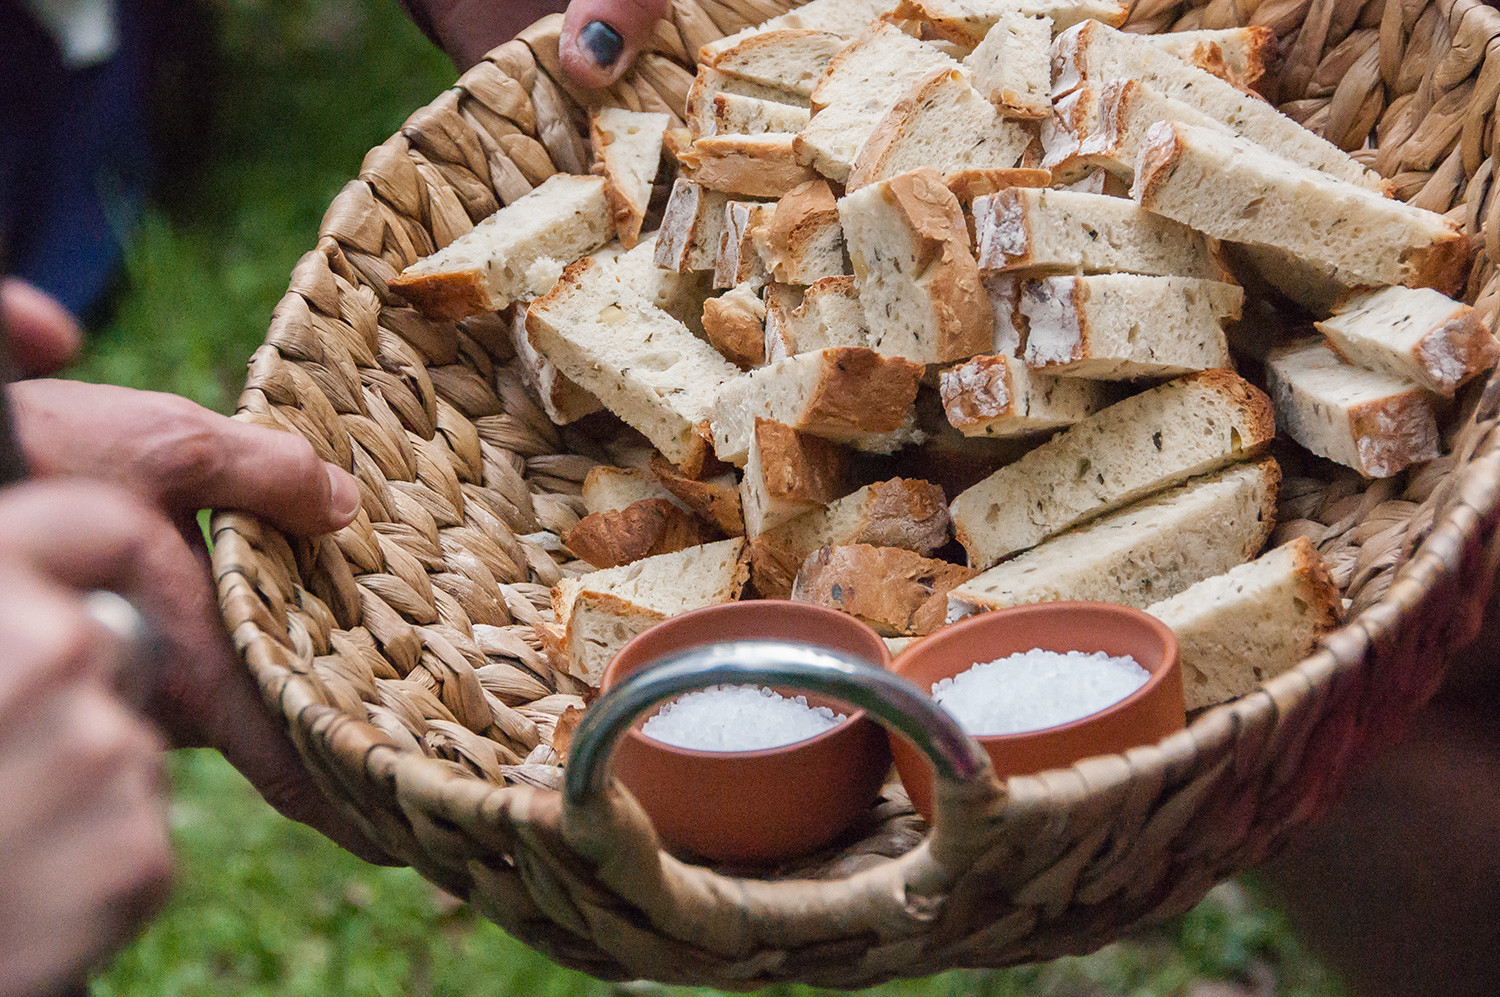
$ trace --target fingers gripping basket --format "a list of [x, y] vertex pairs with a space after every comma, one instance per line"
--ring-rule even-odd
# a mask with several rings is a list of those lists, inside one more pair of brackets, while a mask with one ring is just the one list
[[[960, 966], [999, 966], [1095, 949], [1143, 919], [1188, 909], [1217, 881], [1258, 862], [1326, 806], [1371, 750], [1392, 740], [1442, 677], [1445, 656], [1475, 633], [1497, 556], [1495, 528], [1500, 491], [1499, 386], [1478, 391], [1448, 456], [1406, 477], [1368, 486], [1353, 478], [1291, 478], [1283, 492], [1281, 534], [1307, 533], [1320, 547], [1353, 605], [1349, 623], [1302, 666], [1157, 745], [1032, 778], [947, 780], [943, 814], [929, 838], [906, 807], [890, 801], [855, 839], [771, 881], [733, 878], [662, 855], [645, 816], [617, 787], [564, 797], [549, 741], [549, 695], [579, 691], [545, 663], [535, 631], [560, 570], [547, 551], [548, 533], [563, 530], [595, 444], [552, 426], [504, 367], [511, 350], [499, 319], [429, 323], [386, 292], [387, 279], [556, 171], [587, 170], [579, 107], [605, 103], [678, 114], [691, 79], [691, 55], [701, 44], [782, 11], [780, 0], [676, 0], [648, 55], [609, 93], [571, 93], [557, 68], [558, 15], [545, 19], [497, 50], [366, 157], [362, 170], [329, 207], [316, 249], [301, 260], [250, 370], [241, 417], [297, 432], [362, 481], [364, 511], [352, 526], [316, 541], [291, 540], [241, 514], [216, 515], [214, 560], [225, 618], [246, 661], [331, 799], [391, 852], [558, 961], [606, 979], [643, 977], [742, 988], [784, 978], [848, 988]], [[1365, 155], [1413, 202], [1460, 217], [1479, 244], [1467, 295], [1488, 319], [1495, 312], [1500, 226], [1494, 155], [1500, 13], [1472, 0], [1215, 0], [1207, 4], [1140, 0], [1131, 21], [1140, 31], [1264, 24], [1279, 34], [1287, 57], [1275, 99], [1289, 113], [1351, 150], [1379, 140]]]

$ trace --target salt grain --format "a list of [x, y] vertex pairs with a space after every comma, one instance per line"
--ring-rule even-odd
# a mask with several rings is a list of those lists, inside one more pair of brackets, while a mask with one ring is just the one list
[[749, 685], [721, 685], [686, 694], [667, 704], [643, 724], [642, 732], [655, 740], [681, 748], [711, 751], [752, 751], [782, 746], [813, 737], [844, 721], [846, 716], [825, 707], [811, 707], [804, 696], [786, 698], [767, 688]]
[[1130, 656], [1112, 657], [1104, 653], [1058, 652], [1035, 649], [974, 666], [953, 678], [941, 680], [932, 687], [933, 697], [972, 735], [998, 735], [1037, 730], [1068, 723], [1100, 711], [1132, 694], [1149, 679], [1149, 673]]

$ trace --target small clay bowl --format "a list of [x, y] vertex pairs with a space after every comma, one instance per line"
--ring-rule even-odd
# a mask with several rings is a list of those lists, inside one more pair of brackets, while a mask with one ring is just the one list
[[[613, 772], [646, 810], [663, 844], [672, 851], [724, 863], [759, 865], [808, 853], [832, 841], [872, 805], [892, 760], [884, 730], [861, 711], [816, 695], [778, 687], [782, 695], [804, 695], [812, 706], [826, 706], [848, 716], [844, 722], [814, 737], [776, 748], [741, 752], [720, 752], [686, 749], [658, 742], [640, 733], [641, 717], [620, 741], [614, 755]], [[785, 640], [841, 651], [885, 670], [892, 663], [885, 642], [870, 628], [847, 614], [809, 604], [771, 600], [756, 600], [709, 607], [672, 618], [635, 637], [613, 659], [603, 674], [601, 690], [606, 692], [634, 672], [693, 647], [739, 640]]]
[[[1058, 652], [1076, 651], [1133, 657], [1151, 676], [1143, 686], [1124, 699], [1090, 716], [1059, 726], [1022, 733], [976, 737], [989, 756], [998, 779], [1068, 766], [1081, 759], [1155, 742], [1185, 726], [1185, 708], [1176, 637], [1166, 625], [1142, 611], [1120, 605], [1092, 602], [1058, 602], [1023, 606], [988, 613], [951, 625], [907, 648], [896, 659], [892, 669], [927, 693], [937, 681], [955, 676], [978, 664], [1037, 648]], [[890, 736], [897, 769], [916, 809], [931, 821], [932, 765], [902, 738]]]

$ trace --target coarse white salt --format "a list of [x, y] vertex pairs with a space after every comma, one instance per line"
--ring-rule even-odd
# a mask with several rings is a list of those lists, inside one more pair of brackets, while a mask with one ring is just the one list
[[810, 738], [843, 722], [847, 717], [826, 707], [811, 707], [804, 696], [785, 698], [769, 688], [751, 685], [721, 685], [686, 694], [668, 703], [643, 723], [642, 732], [655, 740], [681, 748], [710, 751], [751, 751], [777, 747]]
[[1151, 675], [1130, 656], [1112, 657], [1102, 652], [1055, 652], [1037, 648], [978, 665], [954, 677], [942, 680], [932, 686], [933, 698], [950, 713], [967, 733], [978, 736], [1010, 734], [1055, 727], [1094, 714], [1125, 698], [1145, 684]]

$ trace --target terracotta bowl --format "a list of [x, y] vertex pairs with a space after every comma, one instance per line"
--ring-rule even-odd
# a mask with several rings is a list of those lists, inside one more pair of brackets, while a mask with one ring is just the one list
[[[1060, 602], [1024, 606], [983, 614], [945, 628], [911, 646], [898, 656], [892, 668], [927, 693], [941, 679], [953, 677], [977, 664], [1037, 648], [1058, 652], [1079, 651], [1131, 656], [1152, 675], [1140, 689], [1106, 709], [1076, 721], [1036, 731], [976, 738], [988, 753], [998, 778], [1064, 767], [1086, 757], [1120, 752], [1131, 747], [1155, 742], [1185, 726], [1185, 710], [1176, 637], [1166, 625], [1142, 611], [1109, 603]], [[931, 764], [905, 741], [894, 735], [890, 738], [899, 774], [917, 810], [931, 821]]]
[[[619, 743], [614, 755], [613, 772], [644, 807], [664, 845], [671, 850], [721, 862], [758, 864], [805, 854], [833, 840], [872, 805], [892, 761], [886, 736], [879, 725], [835, 700], [778, 688], [783, 695], [806, 695], [808, 703], [848, 714], [846, 721], [817, 736], [777, 748], [740, 752], [720, 752], [685, 749], [658, 742], [640, 733], [643, 716]], [[889, 669], [891, 662], [885, 642], [869, 627], [838, 611], [790, 601], [758, 600], [709, 607], [667, 620], [630, 641], [604, 671], [601, 690], [606, 692], [631, 674], [662, 659], [704, 644], [741, 640], [787, 640], [846, 652], [876, 667]]]

